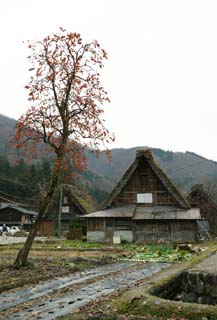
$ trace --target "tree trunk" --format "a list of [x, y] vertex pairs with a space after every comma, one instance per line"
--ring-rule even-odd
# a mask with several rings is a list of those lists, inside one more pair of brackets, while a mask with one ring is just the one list
[[45, 216], [48, 208], [56, 189], [58, 185], [58, 181], [59, 179], [57, 170], [55, 170], [51, 183], [51, 185], [50, 189], [45, 197], [45, 198], [40, 207], [38, 215], [29, 234], [23, 247], [18, 253], [18, 254], [14, 263], [14, 268], [18, 269], [21, 267], [26, 265], [27, 258], [33, 242], [41, 224], [42, 220]]
[[29, 234], [23, 247], [18, 253], [18, 254], [14, 263], [14, 267], [18, 269], [26, 264], [27, 258], [32, 245], [34, 239], [39, 229], [41, 222], [42, 222], [43, 214], [39, 214], [41, 215], [38, 215], [34, 224]]

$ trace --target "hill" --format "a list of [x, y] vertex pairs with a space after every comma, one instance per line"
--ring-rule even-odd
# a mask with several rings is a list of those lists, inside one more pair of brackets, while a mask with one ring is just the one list
[[[178, 152], [166, 151], [161, 149], [153, 148], [152, 150], [156, 159], [172, 180], [182, 191], [186, 191], [190, 189], [190, 187], [196, 183], [204, 183], [217, 181], [217, 162], [207, 159], [189, 151], [185, 152]], [[120, 148], [111, 150], [112, 159], [111, 163], [103, 154], [100, 154], [98, 159], [89, 151], [85, 152], [88, 160], [88, 170], [83, 173], [81, 183], [83, 188], [88, 188], [93, 197], [97, 197], [100, 202], [112, 188], [132, 162], [134, 160], [137, 147], [128, 149]], [[14, 130], [16, 121], [0, 114], [0, 155], [9, 155], [10, 151], [7, 146], [8, 139]]]
[[[189, 151], [185, 152], [179, 152], [165, 151], [161, 149], [152, 148], [153, 153], [160, 166], [166, 171], [168, 175], [178, 187], [185, 191], [189, 190], [191, 186], [197, 183], [205, 183], [217, 180], [217, 162], [209, 160]], [[96, 162], [92, 154], [88, 154], [88, 161], [89, 165], [88, 169], [93, 172], [100, 174], [101, 176], [108, 177], [113, 183], [117, 182], [128, 167], [135, 158], [136, 150], [142, 147], [134, 147], [136, 148], [124, 149], [111, 149], [112, 160], [110, 163], [102, 154]]]
[[3, 153], [7, 153], [8, 149], [7, 145], [9, 140], [9, 137], [13, 134], [16, 123], [16, 120], [13, 119], [0, 114], [0, 152]]

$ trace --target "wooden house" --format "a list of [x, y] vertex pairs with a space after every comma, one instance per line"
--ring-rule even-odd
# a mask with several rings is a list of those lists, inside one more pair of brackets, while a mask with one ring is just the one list
[[[49, 210], [54, 212], [54, 218], [55, 226], [57, 227], [60, 219], [61, 222], [61, 231], [68, 230], [70, 224], [73, 224], [73, 220], [77, 220], [76, 221], [93, 210], [93, 206], [91, 205], [91, 201], [88, 201], [80, 191], [72, 186], [68, 184], [66, 185], [62, 185], [61, 193], [59, 197], [56, 197], [56, 200], [54, 204], [54, 207]], [[51, 214], [50, 217], [52, 217]]]
[[201, 218], [209, 223], [209, 233], [216, 236], [217, 234], [217, 205], [209, 195], [204, 189], [202, 184], [195, 184], [191, 189], [187, 196], [187, 199], [193, 208], [196, 207], [200, 208]]
[[85, 215], [87, 222], [87, 240], [91, 242], [97, 241], [102, 242], [112, 242], [116, 236], [116, 240], [119, 236], [121, 241], [152, 242], [190, 242], [196, 240], [197, 224], [197, 219], [200, 219], [200, 213], [198, 208], [191, 208], [189, 203], [177, 189], [157, 163], [153, 157], [149, 149], [138, 150], [134, 161], [127, 170], [103, 204], [102, 210]]
[[13, 225], [21, 226], [26, 230], [28, 231], [37, 215], [37, 213], [33, 211], [24, 209], [24, 208], [16, 206], [11, 204], [7, 204], [0, 208], [0, 224], [1, 226], [4, 222], [9, 227]]

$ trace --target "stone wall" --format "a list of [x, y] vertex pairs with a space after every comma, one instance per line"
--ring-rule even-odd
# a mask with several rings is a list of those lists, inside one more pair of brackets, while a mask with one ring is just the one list
[[187, 272], [187, 271], [178, 275], [160, 287], [154, 290], [152, 293], [162, 298], [179, 301], [194, 303], [204, 304], [217, 305], [217, 274], [211, 273], [199, 272], [191, 271]]
[[216, 305], [217, 303], [217, 274], [206, 273], [200, 272], [187, 272], [183, 274], [182, 281], [183, 291], [182, 296], [182, 300], [188, 302], [194, 302], [202, 304], [207, 304]]

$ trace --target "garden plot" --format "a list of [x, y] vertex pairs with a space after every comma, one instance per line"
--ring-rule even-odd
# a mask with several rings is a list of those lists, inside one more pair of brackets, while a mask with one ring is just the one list
[[120, 271], [135, 265], [135, 263], [125, 262], [121, 262], [115, 264], [107, 265], [73, 274], [71, 276], [63, 277], [45, 282], [42, 284], [37, 285], [33, 287], [22, 289], [15, 292], [7, 292], [0, 295], [0, 311], [2, 311], [18, 305], [41, 297], [63, 289], [86, 281], [93, 278], [106, 275], [112, 273]]
[[[129, 264], [127, 269], [127, 263], [125, 266], [126, 269], [122, 272], [118, 273], [118, 271], [122, 271], [125, 265], [119, 263], [115, 265], [111, 266], [114, 271], [108, 270], [107, 275], [110, 271], [110, 276], [104, 279], [94, 281], [94, 282], [86, 286], [84, 281], [84, 286], [70, 294], [69, 292], [61, 297], [50, 298], [35, 304], [25, 310], [18, 312], [16, 308], [10, 310], [3, 315], [5, 320], [11, 320], [15, 319], [22, 320], [28, 319], [35, 320], [44, 319], [49, 320], [54, 319], [59, 316], [65, 315], [74, 311], [79, 308], [84, 306], [100, 297], [113, 293], [121, 289], [123, 289], [135, 284], [139, 281], [158, 272], [164, 268], [169, 266], [169, 264], [156, 262], [158, 263], [152, 263], [136, 265], [132, 268], [132, 263]], [[99, 271], [103, 268], [96, 268], [96, 272]], [[4, 298], [7, 299], [6, 295]]]

